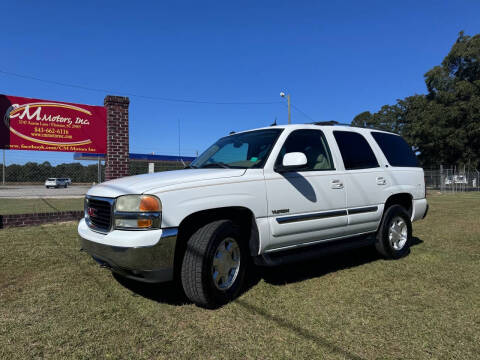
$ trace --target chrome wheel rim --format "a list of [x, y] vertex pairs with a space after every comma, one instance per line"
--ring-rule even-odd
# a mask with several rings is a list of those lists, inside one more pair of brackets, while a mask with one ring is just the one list
[[408, 228], [406, 223], [403, 218], [397, 216], [391, 221], [388, 234], [389, 238], [389, 242], [394, 250], [400, 250], [404, 247], [407, 242], [408, 238]]
[[220, 243], [215, 251], [211, 269], [212, 279], [217, 289], [224, 291], [229, 289], [234, 283], [238, 275], [240, 267], [240, 249], [235, 239], [229, 237], [225, 239]]

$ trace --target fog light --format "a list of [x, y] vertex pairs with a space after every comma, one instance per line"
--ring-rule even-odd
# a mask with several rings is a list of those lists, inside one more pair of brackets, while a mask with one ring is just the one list
[[116, 227], [125, 228], [135, 228], [138, 226], [136, 222], [140, 220], [134, 219], [118, 219], [118, 217], [115, 221], [115, 223]]

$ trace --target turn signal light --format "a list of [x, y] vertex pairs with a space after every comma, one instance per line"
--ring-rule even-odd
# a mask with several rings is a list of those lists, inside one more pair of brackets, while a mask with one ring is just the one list
[[152, 226], [153, 222], [151, 219], [139, 219], [138, 218], [137, 223], [138, 228], [150, 228]]
[[158, 199], [152, 196], [142, 196], [140, 201], [139, 210], [142, 212], [155, 212], [160, 211], [160, 205]]

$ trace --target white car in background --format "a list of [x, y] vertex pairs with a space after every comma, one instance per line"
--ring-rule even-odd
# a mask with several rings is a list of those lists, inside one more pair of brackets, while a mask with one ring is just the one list
[[68, 182], [66, 178], [48, 178], [45, 182], [45, 186], [47, 189], [50, 188], [61, 188], [59, 187], [67, 188], [68, 184]]
[[467, 180], [465, 175], [455, 175], [453, 178], [455, 184], [462, 184], [466, 185], [467, 184]]
[[445, 180], [445, 185], [459, 184], [463, 184], [465, 185], [467, 184], [467, 180], [465, 175], [454, 175], [453, 177], [451, 176], [446, 177]]

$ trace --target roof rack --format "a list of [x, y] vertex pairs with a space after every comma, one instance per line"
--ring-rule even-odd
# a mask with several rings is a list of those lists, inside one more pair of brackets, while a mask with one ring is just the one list
[[328, 121], [326, 121], [314, 122], [310, 124], [316, 125], [329, 126], [333, 126], [337, 125], [342, 126], [351, 126], [351, 124], [340, 123], [336, 121], [332, 120]]
[[355, 125], [344, 123], [340, 123], [336, 121], [332, 120], [328, 121], [323, 121], [318, 122], [308, 123], [307, 124], [317, 125], [326, 126], [346, 126], [356, 128], [360, 128], [372, 130], [383, 131], [395, 133], [391, 130], [381, 129], [375, 127], [371, 127], [359, 125]]

